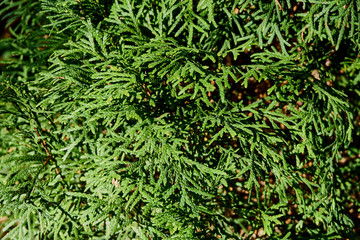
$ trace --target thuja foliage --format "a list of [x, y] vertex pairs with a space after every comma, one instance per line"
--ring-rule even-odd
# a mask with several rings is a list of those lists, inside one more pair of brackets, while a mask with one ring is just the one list
[[299, 1], [281, 0], [262, 1], [252, 0], [227, 1], [223, 0], [114, 0], [2, 0], [0, 13], [12, 37], [1, 41], [12, 51], [12, 56], [2, 59], [0, 85], [1, 162], [0, 173], [0, 216], [6, 219], [1, 222], [1, 236], [5, 239], [243, 239], [332, 239], [346, 237], [354, 239], [359, 232], [359, 150], [356, 145], [360, 139], [359, 123], [360, 71], [360, 0]]

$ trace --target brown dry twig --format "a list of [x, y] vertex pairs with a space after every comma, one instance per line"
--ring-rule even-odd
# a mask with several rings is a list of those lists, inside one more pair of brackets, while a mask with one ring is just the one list
[[[51, 153], [49, 151], [47, 147], [46, 141], [42, 139], [40, 139], [42, 147], [43, 147], [47, 155], [48, 156], [43, 164], [45, 167], [49, 162], [51, 160], [55, 162], [55, 165], [57, 165], [55, 160]], [[56, 174], [59, 174], [62, 181], [64, 181], [64, 178], [60, 171], [58, 167], [56, 166], [55, 170]], [[41, 136], [37, 128], [35, 128], [36, 133], [38, 137], [42, 137]]]
[[302, 31], [301, 34], [301, 38], [304, 43], [305, 43], [304, 34], [305, 30], [309, 27], [307, 26], [305, 26]]
[[279, 1], [277, 0], [275, 0], [276, 3], [281, 11], [283, 11], [283, 9]]

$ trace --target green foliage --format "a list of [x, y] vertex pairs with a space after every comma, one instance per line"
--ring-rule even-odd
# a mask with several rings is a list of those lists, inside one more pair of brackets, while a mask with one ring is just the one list
[[6, 239], [248, 239], [252, 236], [273, 239], [332, 239], [344, 237], [354, 238], [360, 233], [358, 211], [360, 204], [359, 173], [360, 109], [360, 47], [360, 0], [301, 1], [278, 0], [270, 1], [244, 0], [233, 1], [216, 0], [165, 0], [159, 1], [111, 0], [2, 0], [0, 14], [6, 21], [13, 38], [1, 40], [12, 48], [12, 57], [2, 60], [0, 83], [0, 163], [0, 215], [8, 218], [0, 226], [0, 236]]

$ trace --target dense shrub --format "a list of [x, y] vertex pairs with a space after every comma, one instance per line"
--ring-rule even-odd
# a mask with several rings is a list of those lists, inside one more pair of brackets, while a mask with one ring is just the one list
[[5, 239], [253, 239], [316, 239], [355, 238], [360, 234], [359, 191], [360, 156], [359, 141], [360, 54], [360, 2], [356, 0], [301, 1], [279, 0], [266, 1], [248, 0], [231, 1], [219, 0], [116, 0], [2, 0], [0, 13], [12, 38], [3, 39], [1, 44], [13, 54], [2, 59], [0, 85], [1, 162], [0, 173], [0, 200], [1, 236]]

